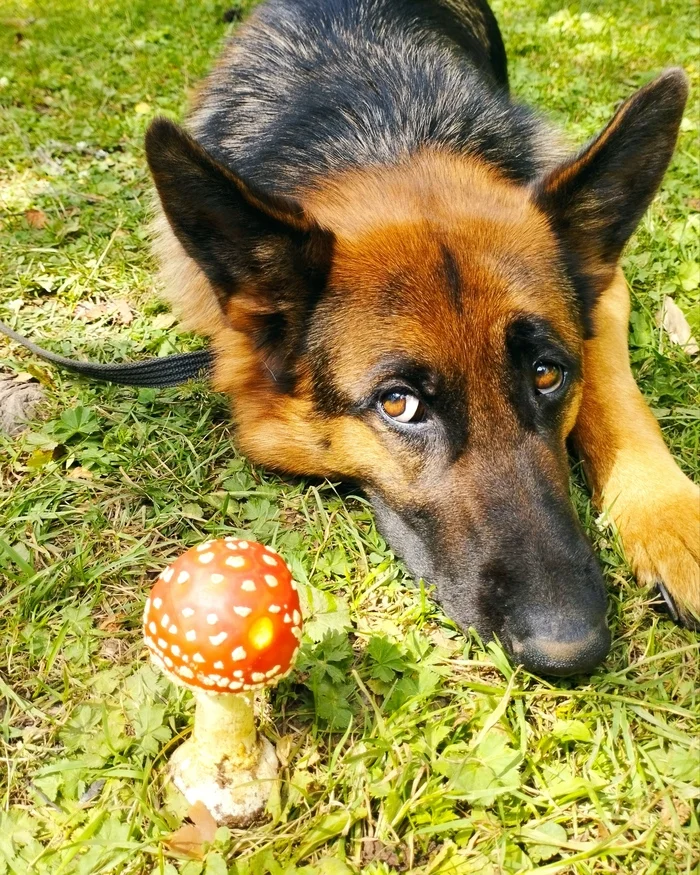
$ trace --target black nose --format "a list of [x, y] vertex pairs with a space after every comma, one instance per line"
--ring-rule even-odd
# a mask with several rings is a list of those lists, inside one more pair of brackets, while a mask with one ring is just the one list
[[521, 664], [528, 670], [537, 674], [558, 676], [562, 677], [591, 671], [604, 660], [610, 648], [611, 636], [604, 619], [595, 625], [573, 621], [550, 622], [547, 628], [542, 629], [542, 621], [536, 634], [530, 635], [521, 639], [511, 639], [510, 648], [514, 662]]

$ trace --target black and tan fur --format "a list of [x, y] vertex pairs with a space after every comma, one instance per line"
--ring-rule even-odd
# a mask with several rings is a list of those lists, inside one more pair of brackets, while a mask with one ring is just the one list
[[[602, 574], [568, 500], [566, 441], [571, 434], [583, 455], [599, 506], [609, 508], [638, 577], [649, 585], [662, 580], [686, 622], [700, 609], [697, 533], [700, 509], [697, 490], [675, 466], [631, 376], [626, 349], [628, 297], [617, 261], [668, 166], [687, 94], [685, 74], [670, 70], [624, 102], [600, 136], [576, 155], [568, 156], [547, 124], [509, 98], [505, 54], [497, 24], [484, 0], [266, 0], [236, 34], [200, 93], [186, 132], [166, 120], [155, 121], [147, 134], [147, 156], [162, 203], [158, 247], [168, 296], [189, 326], [211, 337], [216, 356], [215, 386], [230, 395], [241, 447], [256, 462], [296, 474], [341, 477], [358, 482], [371, 497], [381, 529], [412, 570], [434, 584], [443, 607], [458, 623], [501, 638], [516, 660], [535, 670], [564, 674], [589, 669], [603, 658], [609, 645]], [[534, 389], [533, 367], [540, 361], [566, 375], [561, 389], [545, 396]], [[425, 416], [403, 424], [392, 413], [410, 398], [419, 399]]]

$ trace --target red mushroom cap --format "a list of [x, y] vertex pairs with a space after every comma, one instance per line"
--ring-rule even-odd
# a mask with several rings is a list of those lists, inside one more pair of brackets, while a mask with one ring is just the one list
[[302, 622], [297, 587], [283, 559], [273, 550], [256, 542], [228, 537], [203, 543], [187, 551], [160, 574], [146, 603], [144, 614], [145, 641], [153, 659], [171, 679], [188, 687], [222, 693], [249, 690], [276, 683], [290, 669], [299, 646]]

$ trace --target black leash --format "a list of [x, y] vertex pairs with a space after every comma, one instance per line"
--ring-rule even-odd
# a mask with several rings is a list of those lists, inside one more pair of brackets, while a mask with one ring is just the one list
[[142, 361], [112, 364], [79, 361], [56, 354], [44, 349], [18, 333], [0, 320], [0, 332], [22, 345], [35, 355], [59, 367], [89, 378], [129, 386], [149, 388], [163, 388], [179, 385], [191, 379], [205, 377], [211, 372], [213, 361], [211, 351], [207, 349], [194, 352], [174, 354]]

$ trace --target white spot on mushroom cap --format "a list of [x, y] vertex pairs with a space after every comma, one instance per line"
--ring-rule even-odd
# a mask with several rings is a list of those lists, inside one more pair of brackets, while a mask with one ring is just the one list
[[189, 580], [190, 576], [189, 572], [185, 571], [181, 571], [177, 578], [177, 583], [180, 584], [186, 583]]
[[245, 540], [239, 540], [238, 542], [238, 546], [242, 549], [248, 549], [249, 547], [249, 543]]
[[167, 650], [168, 648], [168, 642], [161, 638], [157, 638], [157, 643], [158, 647], [162, 650]]
[[170, 581], [173, 575], [174, 571], [173, 567], [168, 567], [162, 572], [160, 576], [166, 583]]
[[298, 588], [296, 581], [292, 578], [290, 582], [290, 587], [291, 585], [292, 590], [296, 591]]
[[278, 578], [271, 574], [266, 574], [264, 577], [265, 582], [271, 587], [276, 587], [278, 584]]
[[186, 607], [181, 610], [181, 614], [184, 618], [188, 618], [193, 616], [196, 612], [190, 607]]
[[214, 553], [210, 552], [200, 554], [198, 558], [200, 563], [207, 564], [212, 561], [214, 557]]
[[270, 604], [268, 607], [268, 611], [271, 613], [278, 613], [282, 610], [281, 609], [280, 605], [274, 604]]
[[232, 675], [236, 678], [241, 678], [244, 676], [244, 672], [241, 670], [235, 670]]
[[242, 582], [240, 589], [244, 591], [251, 592], [256, 591], [256, 587], [253, 580], [246, 580]]
[[217, 681], [217, 686], [220, 688], [228, 688], [229, 686], [229, 679], [224, 677], [221, 678], [221, 679]]
[[176, 644], [171, 645], [171, 650], [172, 654], [176, 657], [178, 657], [181, 655], [181, 651], [180, 647]]
[[239, 661], [247, 659], [247, 653], [243, 647], [239, 646], [232, 653], [232, 661]]
[[178, 633], [178, 628], [175, 624], [171, 624], [168, 630], [170, 634], [175, 635], [179, 634]]
[[150, 621], [148, 625], [148, 629], [152, 634], [156, 634], [157, 630], [156, 622]]
[[197, 636], [196, 635], [196, 631], [194, 630], [188, 630], [185, 636], [186, 640], [191, 642], [196, 641]]
[[151, 600], [149, 596], [146, 600], [144, 610], [144, 615], [147, 615], [150, 609], [151, 605]]
[[204, 664], [206, 660], [205, 659], [199, 652], [197, 652], [192, 657], [193, 661], [200, 664]]
[[200, 553], [205, 551], [206, 550], [211, 546], [212, 542], [211, 540], [202, 543], [196, 547], [196, 551]]
[[163, 660], [165, 664], [168, 668], [173, 668], [174, 664], [172, 659], [168, 656], [163, 656]]
[[292, 633], [296, 638], [300, 640], [302, 636], [301, 628], [297, 626], [293, 626], [291, 630]]
[[285, 613], [283, 619], [284, 623], [289, 624], [293, 621], [292, 620], [291, 616], [287, 613]]
[[241, 689], [243, 685], [241, 681], [231, 681], [228, 686], [229, 689], [233, 691]]
[[263, 562], [271, 566], [275, 566], [278, 564], [276, 559], [272, 556], [267, 554], [263, 554], [262, 557]]
[[251, 677], [252, 681], [256, 683], [262, 683], [265, 679], [265, 674], [258, 672], [252, 672]]
[[209, 641], [213, 646], [217, 646], [224, 642], [228, 638], [228, 634], [223, 631], [218, 634], [214, 636], [209, 636]]
[[251, 607], [239, 606], [233, 606], [233, 612], [242, 617], [248, 616], [252, 611]]
[[194, 679], [194, 673], [189, 667], [185, 666], [181, 666], [177, 669], [176, 669], [179, 674], [189, 679]]
[[163, 603], [161, 597], [157, 597], [153, 599], [153, 607], [157, 610], [161, 608]]
[[224, 663], [221, 661], [216, 661], [213, 666], [215, 669], [222, 670], [224, 669]]
[[160, 622], [162, 627], [167, 628], [170, 622], [170, 620], [169, 616], [166, 612], [162, 617]]
[[218, 621], [218, 615], [215, 613], [211, 613], [207, 615], [206, 619], [208, 624], [211, 625], [215, 625]]
[[281, 666], [279, 665], [275, 665], [264, 674], [269, 678], [279, 673]]
[[223, 583], [225, 579], [224, 575], [217, 573], [212, 573], [210, 577], [210, 583], [217, 585]]
[[236, 568], [240, 568], [245, 567], [246, 561], [244, 557], [238, 556], [230, 556], [225, 560], [225, 564], [231, 567]]
[[301, 620], [301, 616], [298, 610], [295, 609], [293, 612], [293, 618], [294, 624], [298, 626], [299, 625]]

